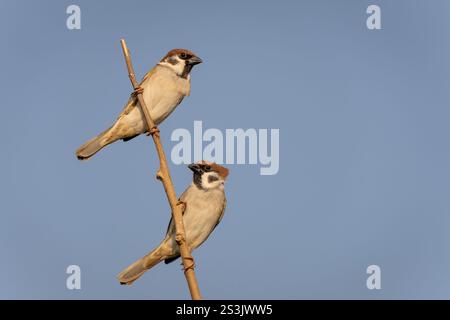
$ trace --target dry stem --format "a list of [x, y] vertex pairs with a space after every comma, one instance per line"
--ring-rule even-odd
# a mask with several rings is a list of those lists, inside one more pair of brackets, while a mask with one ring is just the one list
[[176, 240], [179, 246], [182, 261], [184, 268], [184, 272], [189, 288], [191, 296], [193, 300], [200, 300], [201, 296], [194, 269], [195, 263], [186, 242], [185, 232], [182, 215], [184, 208], [184, 204], [178, 201], [167, 164], [167, 160], [162, 146], [158, 129], [150, 115], [149, 110], [146, 105], [142, 95], [142, 89], [136, 79], [129, 52], [125, 40], [121, 38], [121, 44], [126, 62], [130, 80], [135, 91], [137, 98], [145, 117], [149, 130], [154, 142], [160, 162], [160, 166], [157, 172], [157, 178], [162, 182], [171, 208], [173, 221], [175, 222], [176, 234]]

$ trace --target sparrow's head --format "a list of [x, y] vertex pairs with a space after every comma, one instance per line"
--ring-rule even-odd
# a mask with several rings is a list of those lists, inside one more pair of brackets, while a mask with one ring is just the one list
[[188, 166], [194, 173], [193, 177], [193, 181], [195, 185], [199, 188], [204, 190], [208, 190], [218, 188], [223, 188], [225, 180], [226, 180], [229, 173], [228, 169], [217, 164], [205, 161], [199, 161], [201, 162], [194, 163]]
[[174, 49], [169, 51], [165, 57], [161, 60], [159, 64], [166, 66], [173, 70], [177, 75], [184, 78], [188, 77], [190, 72], [195, 65], [202, 63], [202, 59], [201, 59], [192, 52], [188, 50], [184, 49]]

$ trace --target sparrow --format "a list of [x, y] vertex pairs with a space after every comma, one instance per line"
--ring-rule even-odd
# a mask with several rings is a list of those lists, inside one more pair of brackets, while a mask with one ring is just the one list
[[[228, 169], [217, 164], [203, 161], [188, 166], [193, 172], [193, 183], [184, 191], [179, 200], [184, 203], [185, 207], [183, 215], [183, 221], [186, 235], [186, 242], [191, 252], [202, 244], [210, 235], [219, 223], [223, 217], [226, 205], [226, 198], [224, 188], [224, 184], [229, 173]], [[131, 284], [140, 277], [148, 270], [163, 261], [167, 264], [175, 260], [180, 257], [179, 247], [176, 241], [176, 232], [173, 220], [171, 218], [165, 237], [159, 245], [159, 246], [142, 258], [132, 264], [118, 275], [118, 279], [121, 284]]]
[[[144, 100], [152, 118], [157, 126], [166, 119], [182, 101], [184, 97], [189, 96], [190, 92], [190, 72], [195, 65], [202, 63], [202, 60], [191, 51], [184, 49], [173, 49], [167, 53], [155, 67], [145, 75], [140, 84]], [[87, 160], [104, 147], [118, 140], [128, 141], [141, 134], [149, 131], [144, 114], [140, 107], [136, 94], [132, 94], [124, 108], [113, 125], [102, 133], [88, 141], [76, 150], [76, 155], [79, 160]]]

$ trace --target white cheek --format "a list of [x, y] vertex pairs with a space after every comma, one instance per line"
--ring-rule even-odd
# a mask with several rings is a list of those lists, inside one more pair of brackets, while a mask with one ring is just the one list
[[208, 181], [208, 177], [213, 174], [207, 174], [207, 173], [202, 175], [202, 186], [206, 189], [211, 189], [219, 187], [223, 184], [223, 181], [219, 180], [214, 180], [216, 181], [210, 182]]
[[210, 183], [208, 181], [208, 174], [203, 174], [202, 177], [202, 186], [206, 188], [209, 188], [210, 187]]
[[174, 66], [175, 72], [179, 75], [181, 75], [183, 73], [184, 69], [184, 61], [179, 61], [179, 63], [178, 63]]
[[181, 75], [183, 73], [184, 69], [185, 62], [177, 57], [176, 56], [176, 61], [177, 59], [178, 63], [174, 65], [170, 63], [166, 62], [161, 62], [158, 64], [166, 66], [173, 70], [177, 75]]

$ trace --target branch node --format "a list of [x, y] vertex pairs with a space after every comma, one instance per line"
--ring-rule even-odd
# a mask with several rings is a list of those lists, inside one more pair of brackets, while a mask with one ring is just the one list
[[161, 171], [162, 170], [158, 170], [156, 174], [156, 179], [160, 181], [163, 181], [163, 175]]

